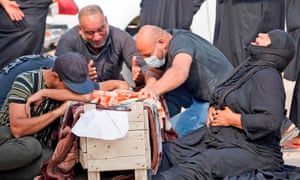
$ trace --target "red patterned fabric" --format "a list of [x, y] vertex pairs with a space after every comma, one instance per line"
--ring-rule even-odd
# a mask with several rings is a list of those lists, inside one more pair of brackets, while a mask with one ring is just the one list
[[75, 124], [79, 118], [80, 114], [83, 113], [83, 108], [82, 104], [78, 103], [73, 105], [69, 106], [68, 111], [65, 113], [64, 120], [59, 131], [59, 136], [58, 143], [52, 156], [49, 160], [43, 162], [41, 166], [42, 175], [34, 179], [37, 180], [70, 180], [74, 179], [74, 174], [72, 169], [77, 161], [78, 151], [78, 137], [72, 133], [71, 134], [71, 129]]
[[[120, 104], [130, 100], [130, 101], [139, 100], [141, 101], [152, 97], [144, 97], [146, 96], [140, 97], [138, 92], [134, 92], [127, 90], [106, 91], [99, 90], [95, 90], [92, 94], [93, 99], [92, 102], [102, 106], [112, 106]], [[167, 107], [162, 96], [161, 96], [159, 100], [154, 99], [156, 105], [157, 105], [160, 121], [161, 119], [161, 127], [164, 127], [165, 123], [166, 122], [162, 122], [169, 119], [169, 115]], [[165, 128], [169, 128], [171, 126], [169, 126]]]

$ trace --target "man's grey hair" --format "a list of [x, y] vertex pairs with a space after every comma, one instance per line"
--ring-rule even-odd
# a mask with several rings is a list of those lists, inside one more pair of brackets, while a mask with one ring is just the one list
[[103, 10], [99, 7], [101, 6], [95, 5], [88, 5], [80, 9], [79, 14], [78, 12], [78, 17], [79, 23], [81, 18], [81, 17], [85, 15], [91, 15], [99, 13], [103, 15], [104, 16]]

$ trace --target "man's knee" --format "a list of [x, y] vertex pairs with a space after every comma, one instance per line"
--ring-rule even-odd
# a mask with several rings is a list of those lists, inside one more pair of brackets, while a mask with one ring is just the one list
[[13, 138], [13, 137], [10, 132], [10, 128], [6, 126], [0, 126], [0, 145], [7, 141], [8, 140], [12, 138]]
[[27, 149], [26, 150], [26, 152], [27, 156], [31, 157], [35, 158], [33, 157], [39, 158], [37, 157], [41, 156], [43, 148], [42, 147], [39, 141], [35, 138], [30, 136], [25, 136], [27, 137], [23, 137], [18, 139], [19, 143], [23, 145], [23, 148]]
[[33, 162], [37, 159], [42, 155], [42, 147], [38, 140], [37, 140], [33, 137], [27, 136], [29, 137], [16, 138], [12, 138], [0, 145], [0, 152], [1, 156], [0, 161], [0, 170], [4, 171], [7, 170], [11, 170], [26, 166]]

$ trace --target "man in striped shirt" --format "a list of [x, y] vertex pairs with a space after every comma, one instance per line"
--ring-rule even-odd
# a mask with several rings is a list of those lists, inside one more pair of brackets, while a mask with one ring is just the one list
[[93, 91], [95, 86], [88, 76], [88, 66], [84, 57], [76, 53], [67, 53], [56, 58], [52, 69], [43, 69], [34, 71], [30, 71], [20, 74], [15, 80], [3, 106], [0, 116], [0, 177], [4, 179], [30, 179], [39, 174], [41, 162], [48, 159], [52, 155], [54, 142], [51, 142], [51, 134], [54, 128], [57, 128], [60, 122], [59, 119], [64, 115], [68, 102], [58, 101], [49, 98], [45, 98], [38, 103], [35, 102], [31, 109], [30, 113], [27, 113], [25, 106], [28, 97], [37, 92], [43, 89], [68, 89], [77, 94], [87, 94]]

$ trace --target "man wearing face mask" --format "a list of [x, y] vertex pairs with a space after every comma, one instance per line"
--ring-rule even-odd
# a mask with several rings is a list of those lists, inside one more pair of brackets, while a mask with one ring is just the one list
[[[145, 75], [146, 86], [140, 91], [143, 93], [149, 93], [153, 96], [165, 95], [171, 117], [170, 121], [180, 137], [181, 137], [194, 130], [205, 125], [211, 92], [233, 69], [233, 67], [223, 54], [210, 43], [192, 32], [186, 30], [172, 29], [166, 31], [156, 26], [148, 25], [144, 25], [139, 31], [136, 37], [136, 46], [140, 54], [142, 55], [149, 66], [161, 71], [161, 77], [158, 78], [156, 73], [152, 71], [147, 71]], [[185, 111], [181, 112], [182, 107], [186, 108]]]
[[[133, 56], [137, 56], [137, 64], [142, 67], [142, 71], [146, 71], [147, 66], [143, 59], [136, 50], [134, 39], [126, 32], [118, 28], [109, 25], [107, 19], [102, 10], [98, 5], [88, 5], [79, 10], [78, 16], [79, 24], [75, 26], [60, 37], [56, 50], [56, 55], [58, 56], [67, 52], [76, 52], [85, 56], [89, 61], [89, 75], [92, 80], [100, 82], [113, 79], [118, 80], [124, 79], [121, 73], [123, 62], [131, 69]], [[139, 84], [142, 79], [140, 77], [140, 81], [134, 83]]]

